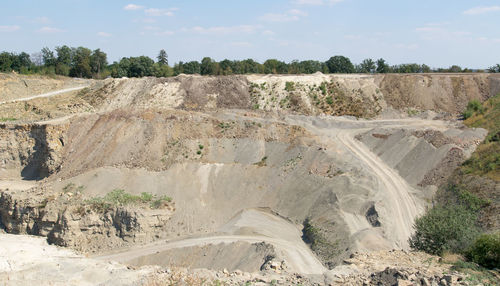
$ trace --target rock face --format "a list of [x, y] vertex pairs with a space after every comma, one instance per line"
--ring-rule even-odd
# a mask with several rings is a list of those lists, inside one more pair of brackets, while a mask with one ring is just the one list
[[412, 74], [408, 75], [390, 74], [364, 75], [324, 75], [319, 73], [312, 75], [260, 75], [205, 77], [184, 75], [172, 78], [112, 79], [106, 80], [104, 84], [88, 90], [83, 97], [87, 102], [103, 111], [108, 111], [119, 108], [131, 107], [148, 108], [176, 108], [194, 110], [212, 110], [218, 108], [260, 109], [268, 111], [289, 111], [313, 115], [321, 114], [336, 115], [350, 115], [360, 117], [371, 118], [390, 108], [398, 110], [421, 111], [429, 110], [455, 115], [461, 113], [471, 99], [484, 100], [500, 92], [500, 76], [492, 74]]
[[0, 178], [10, 177], [15, 173], [19, 174], [25, 179], [31, 180], [44, 178], [53, 173], [58, 169], [61, 163], [61, 152], [64, 147], [65, 133], [69, 125], [65, 124], [52, 125], [44, 124], [24, 124], [18, 125], [0, 124]]
[[95, 252], [125, 246], [136, 243], [145, 243], [160, 238], [164, 232], [163, 227], [170, 218], [174, 210], [173, 203], [160, 209], [150, 209], [142, 207], [125, 206], [121, 207], [105, 207], [85, 202], [79, 193], [51, 194], [45, 189], [31, 189], [29, 194], [5, 191], [0, 194], [0, 214], [2, 227], [9, 233], [38, 235], [47, 237], [48, 242], [56, 245], [69, 247], [82, 252]]

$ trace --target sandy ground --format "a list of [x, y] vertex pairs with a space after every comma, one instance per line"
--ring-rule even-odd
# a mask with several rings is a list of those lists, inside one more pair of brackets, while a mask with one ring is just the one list
[[140, 285], [144, 280], [144, 276], [151, 273], [151, 269], [145, 269], [137, 271], [130, 270], [125, 266], [114, 263], [107, 263], [89, 259], [76, 254], [71, 250], [54, 246], [48, 245], [44, 238], [19, 235], [0, 234], [0, 285], [7, 285], [126, 285]]

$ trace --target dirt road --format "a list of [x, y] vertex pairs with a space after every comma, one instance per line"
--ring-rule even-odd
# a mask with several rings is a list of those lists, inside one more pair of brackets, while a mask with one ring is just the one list
[[38, 95], [22, 98], [0, 102], [0, 104], [12, 103], [19, 102], [27, 101], [39, 98], [42, 98], [49, 97], [69, 92], [81, 90], [88, 87], [88, 84], [84, 86], [76, 87], [64, 89]]
[[299, 246], [295, 243], [280, 239], [263, 236], [223, 235], [225, 236], [215, 236], [196, 238], [190, 238], [172, 242], [164, 241], [153, 243], [140, 248], [135, 248], [127, 251], [94, 257], [100, 260], [111, 261], [126, 262], [141, 257], [171, 249], [212, 244], [240, 242], [257, 243], [264, 242], [272, 244], [279, 250], [284, 252], [287, 264], [295, 271], [305, 274], [320, 274], [325, 273], [326, 269], [305, 244]]
[[400, 128], [429, 128], [443, 130], [449, 127], [449, 123], [441, 121], [416, 119], [362, 120], [349, 119], [344, 117], [312, 120], [302, 116], [295, 118], [288, 118], [289, 123], [300, 125], [317, 134], [329, 138], [326, 142], [339, 143], [374, 174], [378, 178], [380, 185], [376, 203], [378, 211], [385, 213], [380, 217], [391, 218], [382, 222], [386, 229], [386, 236], [395, 242], [395, 246], [399, 248], [408, 248], [408, 239], [413, 231], [413, 223], [415, 218], [424, 212], [424, 204], [414, 195], [418, 192], [400, 176], [397, 171], [390, 167], [381, 159], [363, 144], [354, 138], [356, 135], [375, 127]]

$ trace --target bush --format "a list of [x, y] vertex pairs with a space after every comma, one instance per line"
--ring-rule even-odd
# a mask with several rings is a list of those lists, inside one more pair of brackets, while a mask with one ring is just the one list
[[419, 250], [436, 255], [441, 255], [445, 250], [457, 253], [464, 253], [465, 251], [479, 234], [479, 229], [476, 224], [477, 220], [477, 214], [464, 206], [457, 205], [453, 206], [437, 206], [431, 209], [423, 216], [415, 220], [415, 234], [409, 239], [410, 247], [415, 250]]
[[466, 257], [470, 260], [484, 267], [492, 269], [496, 268], [500, 270], [500, 232], [493, 234], [482, 234], [474, 243], [466, 253]]
[[464, 119], [467, 119], [471, 117], [476, 113], [483, 113], [484, 111], [484, 109], [481, 103], [477, 100], [470, 100], [468, 104], [466, 110], [463, 114]]
[[127, 193], [121, 189], [116, 189], [111, 192], [107, 194], [103, 197], [96, 197], [85, 201], [86, 204], [90, 205], [93, 210], [100, 212], [105, 212], [114, 207], [120, 206], [133, 205], [137, 205], [149, 203], [149, 206], [154, 209], [157, 209], [163, 206], [167, 203], [172, 201], [171, 197], [166, 196], [156, 197], [158, 196], [146, 192], [142, 192], [140, 196], [135, 195]]

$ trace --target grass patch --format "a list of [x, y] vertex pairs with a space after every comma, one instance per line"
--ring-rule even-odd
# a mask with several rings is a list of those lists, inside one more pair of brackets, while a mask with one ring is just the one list
[[9, 122], [18, 120], [17, 118], [9, 117], [1, 117], [0, 120], [0, 122]]
[[62, 188], [64, 189], [62, 189], [64, 193], [75, 192], [80, 192], [84, 190], [85, 188], [85, 186], [81, 185], [77, 187], [74, 183], [68, 183], [67, 185]]
[[295, 91], [295, 83], [293, 82], [286, 82], [285, 85], [285, 91], [290, 92]]
[[489, 270], [475, 263], [460, 260], [453, 263], [451, 269], [468, 275], [465, 281], [470, 282], [474, 285], [480, 284], [485, 285], [500, 285], [500, 279]]
[[91, 206], [91, 208], [97, 211], [104, 212], [111, 208], [120, 206], [148, 204], [150, 208], [157, 209], [163, 206], [167, 203], [172, 201], [171, 197], [165, 196], [158, 197], [150, 193], [144, 192], [139, 195], [134, 195], [126, 192], [122, 189], [116, 189], [111, 192], [107, 194], [103, 197], [96, 197], [85, 201], [85, 203]]
[[[471, 101], [468, 106], [466, 111], [464, 112], [465, 124], [470, 127], [483, 128], [487, 129], [489, 132], [484, 142], [479, 146], [470, 159], [466, 161], [462, 167], [463, 173], [489, 177], [489, 178], [498, 182], [500, 181], [500, 94], [491, 98], [482, 105], [478, 106], [477, 101]], [[468, 111], [473, 113], [466, 117], [465, 115]]]
[[310, 245], [312, 250], [317, 253], [322, 253], [325, 258], [330, 259], [334, 258], [340, 253], [339, 246], [339, 241], [334, 243], [327, 240], [321, 232], [321, 230], [312, 224], [308, 217], [304, 222], [303, 235], [302, 237], [305, 242]]
[[332, 96], [327, 96], [325, 99], [327, 104], [332, 105], [333, 105], [334, 101]]

